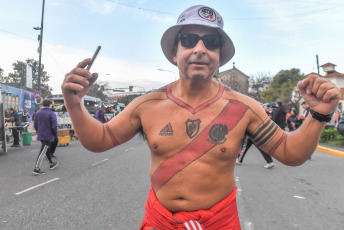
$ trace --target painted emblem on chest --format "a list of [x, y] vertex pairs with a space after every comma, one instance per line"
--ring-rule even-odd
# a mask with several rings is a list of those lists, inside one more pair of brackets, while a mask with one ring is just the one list
[[192, 138], [196, 136], [198, 134], [201, 121], [200, 119], [195, 120], [191, 120], [189, 119], [185, 122], [186, 124], [186, 132], [189, 137]]
[[173, 134], [173, 130], [171, 124], [172, 123], [168, 123], [162, 130], [161, 128], [159, 135], [164, 136], [172, 136]]
[[227, 140], [225, 136], [229, 133], [228, 128], [226, 125], [217, 123], [212, 126], [209, 131], [209, 137], [208, 141], [214, 144], [221, 144], [225, 142]]

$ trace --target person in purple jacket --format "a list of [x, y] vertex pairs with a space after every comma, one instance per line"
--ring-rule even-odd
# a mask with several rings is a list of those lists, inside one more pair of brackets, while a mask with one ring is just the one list
[[105, 107], [103, 104], [96, 112], [96, 116], [95, 114], [96, 119], [102, 123], [106, 123], [105, 116]]
[[57, 162], [53, 162], [51, 158], [50, 149], [50, 145], [54, 140], [57, 135], [57, 119], [56, 114], [52, 111], [53, 105], [53, 101], [49, 100], [43, 100], [43, 104], [42, 109], [36, 112], [34, 122], [34, 127], [38, 134], [38, 140], [40, 140], [42, 144], [39, 154], [36, 161], [35, 167], [33, 171], [33, 175], [42, 175], [46, 173], [39, 168], [44, 158], [44, 155], [46, 155], [49, 161], [51, 170], [56, 168], [58, 164]]

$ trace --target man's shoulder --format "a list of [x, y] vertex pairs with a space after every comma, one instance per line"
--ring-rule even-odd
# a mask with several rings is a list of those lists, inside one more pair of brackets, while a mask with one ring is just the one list
[[48, 108], [44, 108], [39, 110], [35, 113], [35, 116], [43, 114], [54, 114], [56, 113], [52, 111], [52, 110]]
[[133, 100], [134, 103], [142, 103], [148, 101], [157, 101], [167, 99], [166, 93], [166, 89], [161, 88], [161, 89], [150, 92], [146, 94], [142, 95], [138, 97]]
[[254, 99], [248, 96], [233, 90], [227, 87], [223, 88], [225, 89], [223, 93], [222, 98], [229, 100], [237, 101], [243, 104], [244, 104], [250, 108], [259, 107], [261, 107], [260, 103]]

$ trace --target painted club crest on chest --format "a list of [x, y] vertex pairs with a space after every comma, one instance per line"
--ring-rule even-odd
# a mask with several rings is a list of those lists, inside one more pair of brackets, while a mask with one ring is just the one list
[[229, 132], [228, 128], [226, 125], [222, 124], [215, 124], [210, 128], [209, 135], [210, 140], [208, 139], [209, 142], [215, 144], [220, 144], [224, 143], [227, 139], [226, 136]]
[[189, 119], [185, 122], [186, 126], [186, 131], [187, 135], [191, 138], [195, 137], [198, 133], [199, 131], [201, 120], [199, 119], [195, 120], [191, 120]]

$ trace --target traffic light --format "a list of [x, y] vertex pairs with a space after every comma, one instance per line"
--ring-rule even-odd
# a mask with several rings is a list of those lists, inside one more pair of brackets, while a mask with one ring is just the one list
[[133, 91], [133, 86], [129, 86], [129, 91]]

